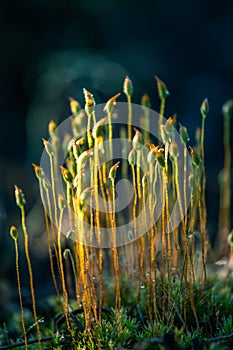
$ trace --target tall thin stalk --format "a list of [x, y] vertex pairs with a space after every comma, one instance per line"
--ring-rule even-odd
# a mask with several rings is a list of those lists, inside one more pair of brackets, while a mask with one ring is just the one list
[[16, 227], [15, 226], [11, 226], [10, 230], [10, 234], [14, 241], [15, 247], [15, 264], [16, 268], [17, 282], [19, 298], [21, 313], [21, 320], [24, 337], [25, 347], [26, 350], [28, 350], [28, 343], [26, 330], [25, 323], [24, 311], [22, 297], [21, 286], [20, 279], [19, 262], [19, 258], [18, 239], [18, 231]]
[[136, 217], [137, 199], [137, 192], [136, 177], [135, 172], [136, 154], [136, 150], [133, 148], [129, 153], [128, 157], [128, 161], [131, 167], [132, 176], [133, 186], [134, 197], [133, 204], [133, 213], [134, 231], [134, 238], [136, 238], [137, 232], [136, 221]]
[[115, 220], [116, 220], [115, 215], [116, 210], [115, 201], [115, 181], [117, 168], [119, 167], [120, 162], [115, 163], [110, 169], [109, 174], [109, 178], [111, 182], [112, 203], [112, 217], [111, 224], [112, 222], [113, 243], [113, 257], [115, 274], [116, 284], [116, 308], [118, 315], [118, 332], [119, 334], [121, 329], [120, 322], [120, 310], [121, 306], [120, 287], [119, 266], [118, 254], [117, 247], [116, 223]]
[[[204, 144], [205, 130], [205, 120], [209, 111], [209, 106], [208, 101], [209, 100], [205, 99], [202, 104], [201, 107], [202, 122], [201, 135], [201, 149], [202, 169], [202, 187], [201, 191], [202, 191], [201, 197], [202, 215], [202, 227], [201, 232], [203, 236], [203, 246], [204, 244], [203, 251], [203, 265], [204, 267], [206, 263], [207, 245], [207, 238], [206, 227], [207, 219], [206, 202], [205, 197], [206, 187], [206, 183], [205, 162]], [[206, 284], [206, 272], [204, 268], [205, 275], [204, 273], [204, 280]]]
[[24, 235], [24, 245], [26, 258], [28, 267], [29, 277], [30, 286], [32, 302], [33, 315], [34, 317], [37, 331], [38, 339], [38, 343], [39, 349], [43, 350], [42, 349], [42, 348], [40, 340], [40, 331], [38, 319], [37, 315], [36, 304], [34, 288], [33, 275], [30, 256], [29, 251], [29, 245], [28, 234], [26, 224], [25, 207], [26, 201], [23, 193], [21, 189], [16, 185], [15, 186], [15, 193], [16, 203], [19, 207], [21, 212], [21, 222]]
[[68, 329], [70, 328], [69, 319], [69, 303], [67, 289], [66, 290], [65, 276], [63, 262], [63, 257], [61, 243], [61, 238], [62, 222], [63, 214], [65, 207], [66, 206], [64, 197], [60, 194], [58, 194], [58, 204], [60, 212], [59, 218], [58, 233], [58, 246], [59, 262], [61, 274], [61, 278], [62, 286], [64, 301], [64, 316], [65, 314]]
[[[102, 144], [104, 135], [104, 125], [106, 121], [106, 118], [102, 118], [95, 124], [93, 130], [92, 134], [95, 141], [94, 154], [94, 195], [96, 208], [95, 213], [96, 227], [97, 231], [97, 235], [99, 250], [98, 258], [99, 268], [100, 287], [99, 300], [99, 304], [100, 310], [102, 309], [103, 301], [103, 294], [104, 290], [103, 281], [103, 253], [101, 243], [101, 233], [100, 229], [101, 225], [100, 221], [99, 198], [99, 190], [98, 173], [102, 174], [101, 173], [99, 157], [99, 148]], [[101, 311], [100, 313], [100, 322], [101, 320]]]

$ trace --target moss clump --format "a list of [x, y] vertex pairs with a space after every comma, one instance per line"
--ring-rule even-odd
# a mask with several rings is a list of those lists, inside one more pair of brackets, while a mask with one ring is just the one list
[[[206, 98], [201, 106], [202, 127], [195, 146], [189, 146], [188, 130], [180, 124], [178, 133], [176, 116], [164, 120], [165, 103], [169, 94], [166, 85], [156, 76], [158, 92], [160, 100], [160, 112], [158, 119], [157, 138], [152, 134], [153, 123], [149, 97], [144, 95], [140, 106], [141, 124], [133, 128], [136, 111], [132, 102], [133, 92], [132, 82], [127, 76], [122, 87], [127, 99], [125, 125], [114, 125], [113, 118], [118, 111], [120, 92], [111, 98], [104, 107], [99, 118], [93, 95], [84, 88], [85, 106], [83, 111], [79, 103], [71, 98], [70, 134], [61, 137], [54, 121], [49, 124], [50, 141], [43, 139], [45, 150], [43, 156], [48, 159], [49, 171], [33, 164], [39, 183], [41, 199], [44, 210], [51, 273], [56, 293], [56, 307], [46, 317], [46, 311], [42, 312], [44, 324], [38, 318], [33, 283], [33, 274], [30, 261], [25, 213], [25, 200], [22, 190], [16, 187], [16, 203], [20, 207], [25, 241], [25, 251], [28, 263], [32, 300], [33, 318], [25, 319], [20, 283], [18, 283], [25, 343], [11, 345], [11, 338], [4, 335], [1, 350], [16, 347], [55, 349], [176, 349], [229, 348], [233, 340], [232, 329], [233, 300], [231, 296], [233, 282], [229, 270], [225, 279], [213, 279], [213, 273], [206, 274], [212, 263], [207, 264], [209, 246], [206, 227], [205, 176], [204, 149], [205, 121], [209, 108]], [[127, 208], [117, 210], [117, 184], [120, 179], [132, 181], [132, 191], [129, 201], [125, 187], [124, 201], [129, 203]], [[121, 137], [123, 158], [115, 154], [114, 140]], [[229, 211], [221, 210], [220, 220], [229, 223]], [[228, 175], [224, 186], [229, 188], [229, 160], [224, 168]], [[61, 153], [65, 162], [59, 164]], [[224, 117], [230, 115], [224, 108]], [[59, 178], [64, 182], [59, 188]], [[162, 211], [155, 217], [159, 207]], [[123, 243], [119, 241], [119, 236], [123, 237]], [[34, 340], [36, 329], [38, 340]], [[225, 151], [229, 158], [229, 148]], [[65, 230], [66, 238], [61, 237]], [[223, 191], [223, 198], [228, 195]]]

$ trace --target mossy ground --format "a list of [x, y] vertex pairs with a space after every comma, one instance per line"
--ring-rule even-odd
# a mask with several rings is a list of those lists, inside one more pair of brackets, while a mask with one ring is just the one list
[[[174, 325], [173, 329], [161, 322], [151, 324], [147, 313], [146, 290], [141, 293], [140, 300], [137, 305], [134, 293], [127, 290], [125, 296], [126, 306], [122, 305], [121, 314], [121, 331], [118, 335], [118, 319], [117, 314], [111, 306], [111, 291], [109, 291], [109, 302], [102, 311], [102, 322], [97, 324], [94, 320], [89, 331], [84, 332], [85, 322], [84, 314], [82, 309], [74, 309], [70, 316], [71, 324], [71, 330], [67, 329], [65, 317], [62, 313], [62, 308], [59, 304], [56, 296], [48, 297], [44, 302], [44, 310], [39, 315], [43, 349], [72, 349], [116, 349], [120, 350], [127, 349], [176, 349], [177, 343], [183, 349], [232, 349], [233, 343], [233, 279], [230, 275], [221, 280], [216, 276], [209, 279], [205, 287], [196, 285], [194, 290], [196, 310], [200, 327], [198, 331], [191, 307], [187, 309], [187, 319], [185, 327], [182, 317], [182, 304], [179, 299], [180, 290], [179, 277], [173, 289], [174, 311]], [[15, 343], [15, 350], [23, 347], [16, 345], [23, 342], [23, 335], [21, 329], [21, 317], [19, 313], [14, 313], [10, 324], [2, 326], [0, 342], [0, 349], [11, 349]], [[28, 335], [29, 349], [38, 349], [38, 344], [29, 344], [36, 339], [36, 331], [31, 312], [25, 309], [25, 321]], [[168, 345], [158, 344], [163, 341], [163, 337], [171, 332], [174, 334], [175, 341]], [[132, 301], [129, 306], [128, 300]], [[73, 306], [77, 305], [74, 300]]]

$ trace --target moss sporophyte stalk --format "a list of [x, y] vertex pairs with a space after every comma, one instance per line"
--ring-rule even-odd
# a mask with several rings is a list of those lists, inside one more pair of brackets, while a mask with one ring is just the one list
[[21, 319], [23, 332], [24, 336], [25, 348], [28, 349], [27, 341], [28, 343], [27, 337], [25, 323], [24, 310], [22, 298], [21, 285], [20, 277], [19, 262], [18, 240], [18, 231], [16, 227], [15, 226], [11, 226], [10, 230], [10, 234], [14, 241], [15, 245], [15, 263], [16, 267], [17, 283], [18, 288], [19, 300], [21, 312]]
[[[73, 341], [66, 349], [84, 349], [121, 348], [115, 343], [106, 345], [103, 333], [107, 328], [106, 312], [114, 318], [114, 324], [110, 338], [116, 336], [127, 349], [145, 332], [150, 332], [148, 337], [161, 337], [164, 330], [182, 331], [187, 335], [194, 330], [201, 336], [205, 322], [202, 318], [200, 302], [204, 297], [208, 283], [207, 262], [210, 258], [207, 228], [205, 157], [205, 122], [209, 112], [209, 104], [206, 98], [200, 106], [201, 129], [196, 133], [197, 144], [191, 146], [187, 128], [179, 123], [175, 114], [167, 119], [163, 117], [169, 92], [165, 83], [156, 76], [158, 95], [160, 100], [159, 113], [152, 112], [150, 96], [143, 94], [140, 106], [133, 103], [133, 83], [127, 76], [123, 83], [123, 95], [119, 91], [103, 105], [97, 105], [92, 93], [83, 88], [85, 104], [83, 109], [75, 98], [70, 98], [71, 115], [61, 127], [52, 120], [48, 126], [49, 139], [43, 139], [44, 151], [40, 165], [32, 164], [39, 183], [39, 189], [43, 211], [51, 275], [60, 310], [63, 315], [62, 334]], [[228, 245], [228, 258], [232, 253], [232, 239], [230, 215], [230, 191], [231, 159], [229, 126], [232, 113], [232, 101], [228, 101], [223, 106], [225, 160], [220, 179], [221, 186], [219, 231], [228, 230], [226, 239], [219, 237], [223, 244]], [[26, 202], [22, 189], [15, 185], [15, 200], [20, 210], [25, 252], [29, 276], [33, 315], [38, 339], [38, 347], [42, 350], [41, 333], [39, 323], [29, 245], [30, 235], [27, 230], [25, 210]], [[22, 232], [13, 225], [9, 231], [15, 245], [18, 290], [25, 349], [29, 349], [30, 343], [25, 324], [24, 299], [21, 288], [18, 237]], [[132, 341], [125, 344], [125, 322], [136, 329]], [[137, 320], [134, 327], [124, 314], [124, 307]], [[126, 102], [120, 102], [120, 98], [126, 98]], [[166, 344], [163, 337], [160, 344]]]
[[[37, 314], [36, 306], [36, 302], [34, 288], [33, 275], [30, 256], [29, 251], [29, 241], [27, 229], [26, 225], [25, 206], [26, 202], [24, 194], [21, 188], [19, 188], [16, 184], [15, 187], [15, 195], [16, 203], [20, 209], [21, 213], [21, 221], [24, 237], [24, 245], [26, 258], [27, 262], [29, 277], [32, 302], [33, 315], [34, 317], [37, 331], [38, 339], [38, 343], [39, 349], [42, 349], [40, 342], [40, 331]], [[16, 257], [16, 268], [18, 277], [18, 285], [19, 295], [21, 307], [22, 309], [22, 298], [20, 290], [20, 283], [18, 267], [17, 268], [18, 262], [18, 249], [16, 244], [17, 240], [15, 237]], [[25, 328], [23, 325], [24, 337], [26, 338]], [[12, 235], [15, 230], [15, 229], [11, 230]], [[24, 317], [22, 313], [22, 315], [22, 324]]]

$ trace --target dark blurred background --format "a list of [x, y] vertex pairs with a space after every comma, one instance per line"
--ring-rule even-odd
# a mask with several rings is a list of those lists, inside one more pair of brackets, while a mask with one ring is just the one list
[[[94, 93], [97, 103], [102, 103], [122, 88], [122, 83], [126, 74], [132, 79], [135, 87], [134, 102], [139, 102], [141, 96], [145, 91], [149, 93], [153, 101], [153, 109], [158, 110], [159, 103], [154, 78], [155, 74], [165, 81], [172, 95], [168, 99], [165, 117], [177, 111], [179, 120], [188, 127], [192, 145], [194, 142], [195, 128], [201, 124], [200, 105], [204, 98], [208, 97], [210, 104], [210, 112], [206, 121], [206, 164], [207, 176], [208, 228], [211, 237], [215, 237], [217, 230], [218, 202], [218, 174], [223, 165], [222, 130], [221, 106], [226, 99], [233, 98], [233, 2], [192, 0], [188, 1], [142, 1], [104, 0], [100, 1], [82, 0], [55, 1], [35, 0], [25, 0], [9, 2], [3, 0], [0, 4], [0, 114], [1, 118], [0, 137], [0, 244], [1, 259], [0, 266], [0, 276], [5, 286], [9, 278], [9, 270], [14, 280], [15, 276], [12, 266], [14, 259], [12, 242], [8, 238], [8, 231], [11, 224], [19, 224], [19, 213], [14, 202], [13, 186], [16, 182], [26, 194], [29, 225], [38, 225], [33, 244], [38, 263], [47, 254], [40, 243], [41, 224], [36, 222], [38, 186], [30, 163], [39, 163], [42, 148], [41, 137], [47, 137], [47, 124], [51, 118], [62, 122], [69, 114], [68, 96], [72, 96], [83, 103], [82, 88], [85, 87]], [[39, 269], [42, 279], [44, 270]]]

